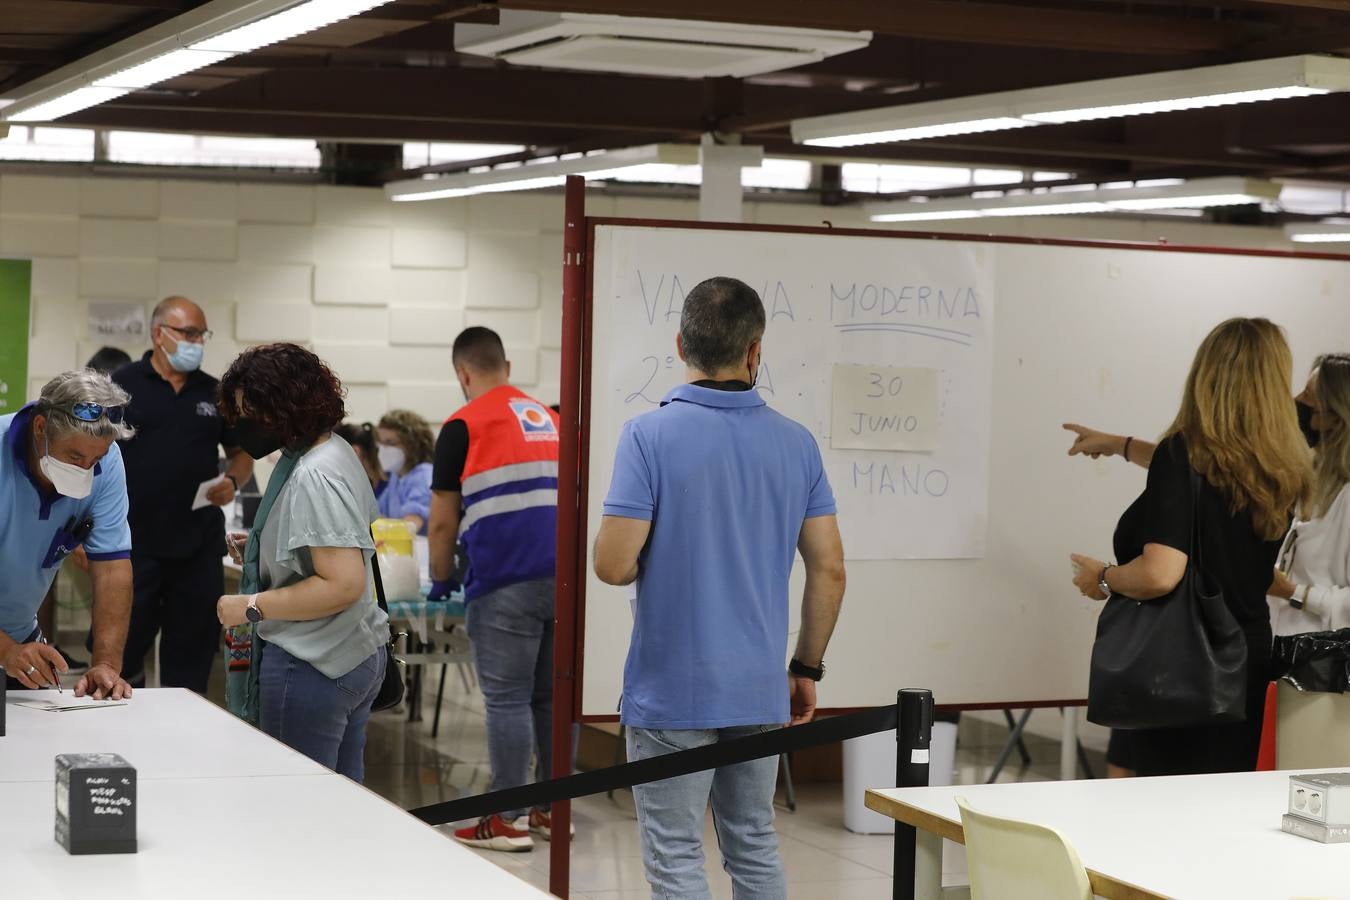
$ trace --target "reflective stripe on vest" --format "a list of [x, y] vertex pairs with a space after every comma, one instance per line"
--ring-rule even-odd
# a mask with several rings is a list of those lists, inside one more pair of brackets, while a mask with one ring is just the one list
[[461, 486], [466, 505], [471, 502], [473, 495], [490, 488], [513, 482], [547, 477], [558, 478], [558, 464], [555, 460], [511, 464], [484, 471], [462, 479]]
[[465, 533], [478, 521], [489, 516], [546, 506], [557, 506], [557, 488], [530, 490], [522, 493], [511, 493], [490, 497], [470, 506], [466, 504], [465, 514], [461, 528]]
[[558, 418], [547, 407], [507, 384], [476, 398], [450, 418], [464, 421], [469, 435], [468, 452], [460, 480], [464, 512], [459, 535], [469, 562], [465, 583], [466, 601], [509, 584], [553, 575], [555, 551], [559, 437]]

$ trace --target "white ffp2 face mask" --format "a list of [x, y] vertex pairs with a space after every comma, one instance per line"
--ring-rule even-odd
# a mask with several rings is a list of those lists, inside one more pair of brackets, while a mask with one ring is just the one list
[[44, 433], [44, 454], [39, 463], [40, 468], [59, 494], [74, 499], [83, 499], [92, 492], [94, 473], [92, 467], [88, 469], [54, 459], [50, 455], [46, 437]]
[[396, 446], [380, 444], [377, 452], [380, 465], [385, 472], [401, 473], [406, 461], [406, 457], [402, 448]]

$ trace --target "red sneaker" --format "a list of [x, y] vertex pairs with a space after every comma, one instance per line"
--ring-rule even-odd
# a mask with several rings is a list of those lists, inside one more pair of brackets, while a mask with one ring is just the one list
[[[543, 840], [551, 840], [551, 812], [539, 809], [531, 809], [528, 818], [528, 828], [530, 832], [541, 836]], [[571, 838], [575, 836], [575, 827], [569, 820], [569, 830]], [[521, 824], [521, 820], [517, 820], [517, 825]]]
[[506, 852], [525, 852], [533, 849], [533, 840], [529, 831], [520, 829], [502, 819], [500, 815], [496, 814], [483, 818], [475, 825], [456, 830], [453, 837], [467, 846]]

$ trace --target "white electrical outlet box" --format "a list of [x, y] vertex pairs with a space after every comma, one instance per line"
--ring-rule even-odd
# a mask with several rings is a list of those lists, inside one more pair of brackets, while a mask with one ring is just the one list
[[1330, 826], [1350, 826], [1350, 772], [1290, 775], [1288, 813], [1306, 820]]

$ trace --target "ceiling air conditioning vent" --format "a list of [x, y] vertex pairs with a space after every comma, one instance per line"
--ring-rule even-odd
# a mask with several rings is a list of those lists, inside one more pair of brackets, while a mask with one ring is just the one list
[[666, 19], [640, 18], [569, 13], [555, 14], [502, 10], [499, 25], [456, 24], [455, 50], [528, 66], [682, 78], [745, 77], [799, 66], [868, 46], [872, 32], [851, 32]]

